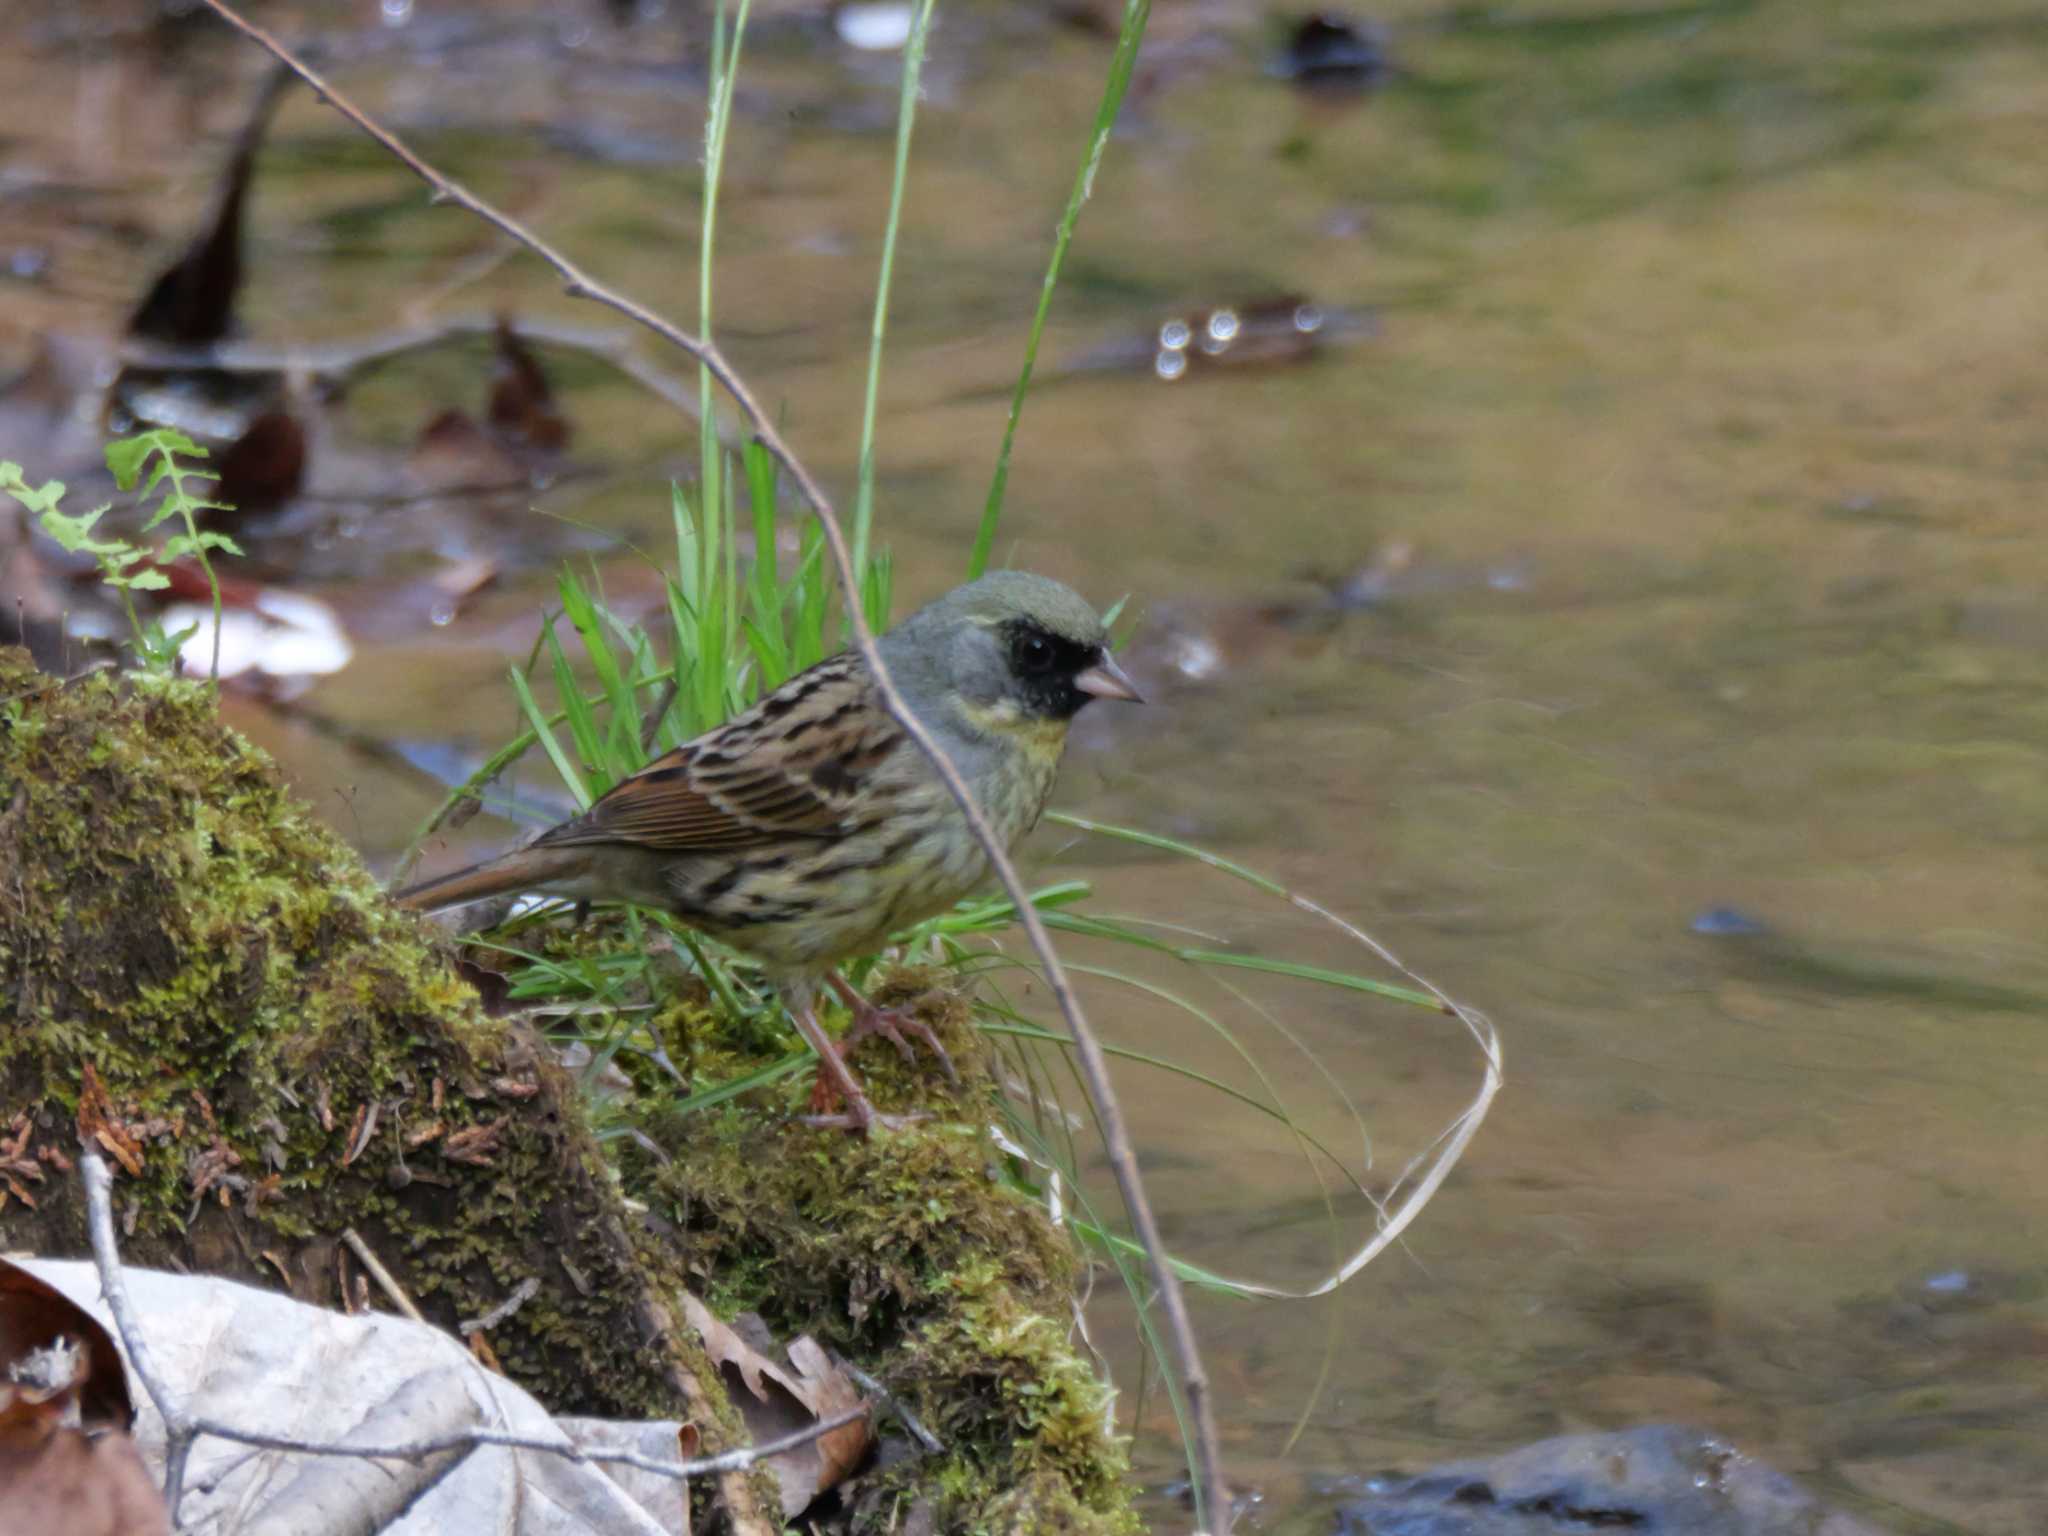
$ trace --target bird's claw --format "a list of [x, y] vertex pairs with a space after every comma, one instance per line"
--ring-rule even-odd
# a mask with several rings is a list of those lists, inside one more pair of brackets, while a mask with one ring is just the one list
[[910, 1007], [881, 1007], [863, 1001], [852, 1009], [852, 1022], [840, 1047], [842, 1057], [850, 1053], [860, 1040], [872, 1035], [888, 1039], [907, 1063], [916, 1058], [905, 1034], [913, 1035], [925, 1043], [938, 1060], [949, 1081], [957, 1085], [961, 1080], [948, 1052], [934, 1030]]
[[798, 1123], [813, 1127], [844, 1129], [866, 1136], [877, 1126], [889, 1131], [900, 1131], [932, 1117], [923, 1113], [900, 1115], [885, 1114], [876, 1110], [841, 1061], [840, 1069], [845, 1081], [837, 1081], [829, 1068], [821, 1070], [814, 1081], [810, 1101], [810, 1113], [797, 1117]]
[[932, 1118], [928, 1113], [920, 1112], [903, 1115], [882, 1114], [863, 1099], [860, 1106], [835, 1113], [813, 1113], [798, 1117], [798, 1123], [814, 1128], [843, 1129], [865, 1136], [878, 1127], [886, 1131], [899, 1132]]

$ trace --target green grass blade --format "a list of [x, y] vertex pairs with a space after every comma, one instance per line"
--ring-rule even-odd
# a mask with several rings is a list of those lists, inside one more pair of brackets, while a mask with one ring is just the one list
[[[894, 262], [907, 181], [907, 167], [921, 74], [934, 0], [918, 0], [904, 50], [891, 192], [876, 290], [860, 443], [859, 472], [851, 550], [854, 569], [864, 577], [869, 565], [874, 497], [874, 443], [882, 358]], [[879, 628], [884, 619], [869, 609], [869, 622]]]
[[587, 810], [592, 802], [592, 796], [581, 775], [562, 749], [549, 722], [539, 709], [525, 676], [517, 667], [509, 668], [512, 684], [534, 737], [543, 747], [560, 777], [575, 797], [580, 808]]
[[[1224, 1277], [1169, 1254], [1165, 1260], [1179, 1278], [1206, 1291], [1240, 1300], [1258, 1299], [1255, 1293]], [[1077, 1218], [1070, 1218], [1068, 1225], [1077, 1235], [1107, 1251], [1113, 1251], [1139, 1262], [1146, 1262], [1146, 1251], [1137, 1242], [1106, 1231], [1093, 1223]]]
[[1194, 964], [1251, 970], [1384, 997], [1440, 1013], [1444, 1012], [1443, 1004], [1425, 992], [1343, 972], [1252, 954], [1191, 948], [1177, 951], [1179, 957]]
[[587, 781], [595, 781], [598, 793], [610, 787], [612, 781], [595, 712], [581, 690], [560, 640], [554, 623], [551, 619], [544, 627], [551, 668], [558, 696], [562, 702], [572, 743], [583, 765]]
[[[1348, 1180], [1361, 1195], [1368, 1192], [1335, 1151], [1294, 1123], [1285, 1112], [1230, 1084], [1171, 1059], [1125, 1047], [1104, 1044], [1104, 1052], [1111, 1057], [1173, 1075], [1235, 1101], [1283, 1125], [1302, 1138]], [[1009, 1022], [979, 1021], [976, 1027], [985, 1034], [1038, 1041], [1071, 1050], [1073, 1041], [1064, 1034], [1035, 1025], [1012, 1011], [990, 1005], [991, 1011], [1000, 1011]]]
[[991, 556], [1006, 489], [1014, 441], [1052, 299], [1083, 206], [1089, 198], [1107, 144], [1129, 86], [1150, 9], [1150, 0], [1126, 0], [1125, 10], [1096, 119], [1059, 224], [1012, 399], [992, 481], [974, 543], [967, 574], [970, 580], [984, 574]]
[[[709, 73], [710, 93], [705, 126], [705, 161], [700, 238], [699, 299], [699, 332], [708, 341], [713, 330], [713, 282], [718, 204], [738, 66], [751, 0], [740, 0], [728, 41], [726, 24], [727, 0], [718, 0], [714, 17], [713, 45]], [[700, 365], [701, 496], [708, 510], [720, 504], [722, 452], [718, 429], [716, 386], [708, 366]]]
[[695, 1113], [800, 1073], [815, 1062], [815, 1053], [805, 1049], [755, 1071], [691, 1094], [677, 1101], [674, 1107], [678, 1114]]
[[1045, 820], [1076, 829], [1191, 859], [1250, 884], [1270, 894], [1283, 897], [1289, 894], [1286, 887], [1246, 866], [1212, 853], [1195, 845], [1163, 835], [1110, 823], [1105, 823], [1063, 812], [1051, 811], [1046, 814]]

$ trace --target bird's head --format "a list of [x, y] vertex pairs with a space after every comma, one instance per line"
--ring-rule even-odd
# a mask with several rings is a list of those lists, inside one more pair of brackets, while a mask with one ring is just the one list
[[1107, 631], [1098, 613], [1074, 591], [1058, 581], [1019, 570], [992, 573], [952, 591], [907, 618], [884, 638], [885, 660], [915, 709], [950, 701], [975, 729], [1038, 734], [1053, 726], [1060, 730], [1092, 698], [1143, 702], [1140, 694], [1109, 652]]

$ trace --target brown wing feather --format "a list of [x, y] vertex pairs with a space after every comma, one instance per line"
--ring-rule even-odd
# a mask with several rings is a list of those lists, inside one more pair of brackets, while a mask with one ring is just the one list
[[901, 734], [880, 706], [859, 657], [848, 654], [830, 658], [800, 674], [727, 723], [671, 751], [615, 786], [583, 815], [538, 838], [536, 846], [626, 842], [663, 853], [730, 852], [795, 837], [831, 838], [842, 831], [870, 770], [897, 745]]

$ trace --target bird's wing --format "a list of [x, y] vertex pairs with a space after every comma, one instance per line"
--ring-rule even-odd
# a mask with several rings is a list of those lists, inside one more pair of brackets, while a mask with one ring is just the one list
[[830, 838], [843, 833], [876, 768], [902, 741], [900, 729], [883, 709], [860, 658], [849, 653], [828, 659], [792, 679], [720, 727], [676, 748], [613, 787], [582, 816], [544, 834], [537, 845], [629, 843], [661, 853], [730, 852], [796, 837]]

